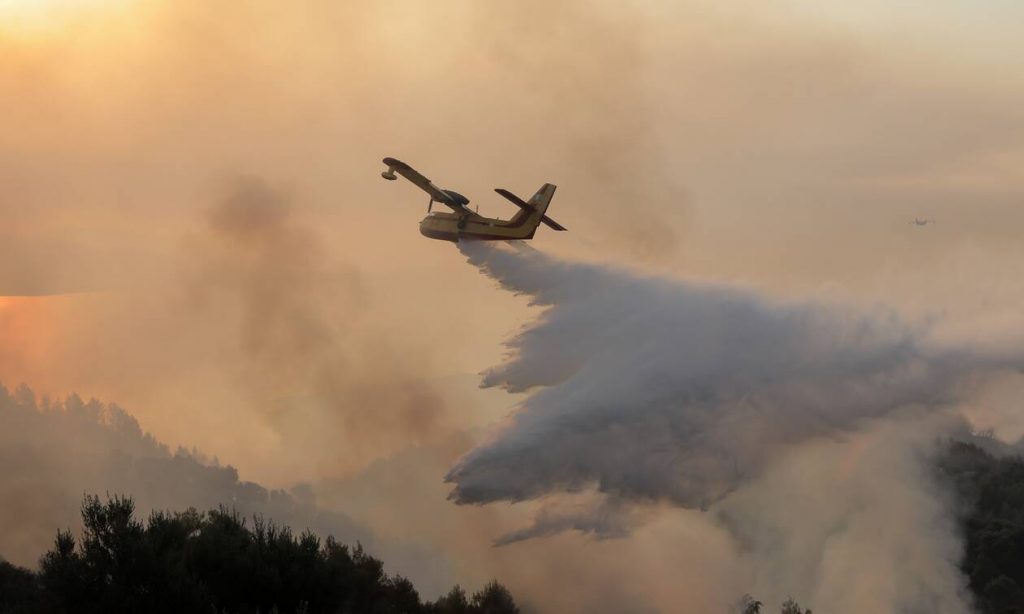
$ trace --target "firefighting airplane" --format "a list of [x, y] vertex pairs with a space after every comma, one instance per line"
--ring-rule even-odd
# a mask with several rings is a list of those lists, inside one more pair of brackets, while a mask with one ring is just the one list
[[[405, 163], [391, 157], [382, 159], [388, 169], [380, 174], [387, 180], [395, 180], [398, 173], [430, 195], [428, 214], [420, 223], [420, 233], [429, 238], [457, 242], [461, 240], [517, 240], [532, 239], [539, 224], [543, 223], [557, 231], [567, 230], [545, 214], [556, 189], [554, 184], [544, 184], [527, 202], [507, 190], [499, 188], [496, 192], [520, 208], [516, 215], [509, 220], [485, 217], [468, 208], [469, 199], [455, 191], [440, 189], [424, 176]], [[442, 203], [452, 209], [453, 213], [431, 212], [434, 202]]]

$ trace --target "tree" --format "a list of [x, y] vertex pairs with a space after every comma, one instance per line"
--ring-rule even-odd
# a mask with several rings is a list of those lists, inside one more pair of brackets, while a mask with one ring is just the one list
[[472, 610], [465, 591], [457, 584], [449, 593], [439, 598], [434, 605], [434, 610], [436, 614], [470, 614]]
[[15, 566], [5, 561], [0, 560], [0, 611], [4, 614], [36, 614], [40, 612], [52, 611], [52, 605], [46, 602], [44, 592], [37, 576], [29, 571]]
[[804, 611], [798, 603], [793, 598], [788, 598], [782, 605], [781, 610], [781, 614], [813, 614], [810, 609]]
[[[1009, 612], [1024, 612], [1024, 459], [1009, 453], [997, 456], [972, 443], [950, 441], [937, 461], [937, 473], [957, 495], [960, 510], [959, 523], [965, 542], [965, 552], [960, 566], [966, 576], [980, 614], [1005, 614]], [[986, 447], [998, 450], [999, 443], [985, 440]]]
[[751, 595], [747, 594], [740, 599], [739, 610], [741, 614], [761, 614], [763, 605], [761, 601], [755, 600]]
[[510, 592], [502, 585], [493, 580], [482, 590], [474, 594], [472, 604], [475, 612], [482, 614], [519, 614], [519, 610], [514, 601]]

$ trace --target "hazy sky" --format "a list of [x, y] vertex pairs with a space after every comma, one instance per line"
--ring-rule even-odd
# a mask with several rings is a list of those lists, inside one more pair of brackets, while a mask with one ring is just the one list
[[[474, 391], [475, 374], [501, 361], [505, 339], [540, 311], [483, 276], [450, 244], [427, 240], [416, 232], [428, 198], [406, 183], [380, 180], [381, 158], [390, 155], [411, 163], [440, 185], [464, 193], [489, 216], [514, 213], [491, 189], [502, 186], [526, 197], [545, 181], [560, 186], [549, 213], [571, 232], [539, 231], [534, 246], [554, 256], [611, 263], [645, 273], [739, 283], [782, 298], [821, 296], [857, 304], [884, 304], [909, 318], [940, 319], [947, 336], [1022, 330], [1024, 259], [1024, 73], [1020, 72], [1022, 4], [1008, 0], [727, 2], [479, 0], [332, 2], [161, 0], [0, 0], [0, 381], [60, 397], [72, 391], [120, 403], [163, 442], [197, 446], [268, 486], [335, 480], [339, 492], [362, 492], [367, 469], [401, 471], [426, 449], [416, 504], [449, 509], [441, 479], [451, 464], [520, 400], [498, 391]], [[662, 534], [692, 530], [658, 516], [629, 551], [641, 567]], [[1019, 436], [1020, 421], [994, 408], [974, 416]], [[699, 534], [715, 561], [726, 560], [720, 534]], [[479, 539], [492, 539], [516, 526], [480, 521]], [[364, 493], [365, 510], [370, 524], [387, 497]], [[1020, 387], [1011, 380], [986, 399], [993, 408]], [[597, 562], [580, 576], [597, 583], [608, 568]], [[642, 590], [674, 598], [676, 593], [651, 579]], [[374, 528], [401, 534], [407, 517]], [[936, 220], [926, 228], [908, 224], [915, 216]], [[571, 548], [560, 556], [587, 558]], [[715, 602], [705, 593], [691, 603]]]

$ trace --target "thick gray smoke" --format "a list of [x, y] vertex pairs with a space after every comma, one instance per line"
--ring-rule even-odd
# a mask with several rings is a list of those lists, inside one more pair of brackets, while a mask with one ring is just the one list
[[[461, 459], [445, 478], [454, 485], [450, 498], [462, 504], [529, 500], [555, 493], [595, 490], [611, 501], [664, 502], [687, 507], [704, 507], [721, 499], [794, 444], [815, 438], [844, 436], [874, 418], [905, 409], [942, 407], [956, 402], [988, 374], [1024, 365], [1021, 353], [935, 342], [926, 327], [914, 326], [883, 310], [863, 311], [824, 302], [772, 300], [740, 288], [639, 276], [601, 266], [564, 262], [537, 252], [472, 244], [460, 246], [470, 261], [509, 290], [529, 295], [548, 311], [508, 341], [511, 352], [506, 362], [484, 373], [484, 384], [519, 391], [540, 387], [491, 439]], [[539, 518], [536, 534], [581, 527], [563, 519]]]
[[966, 580], [958, 567], [964, 553], [955, 517], [958, 506], [937, 477], [932, 459], [939, 439], [945, 435], [968, 436], [965, 423], [955, 414], [937, 412], [876, 421], [840, 442], [821, 440], [793, 448], [768, 467], [760, 478], [743, 485], [714, 508], [712, 515], [728, 529], [739, 546], [738, 551], [747, 590], [770, 605], [798, 595], [802, 604], [830, 614], [859, 614], [872, 611], [899, 614], [967, 614], [973, 611]]
[[275, 436], [277, 475], [340, 475], [408, 445], [426, 442], [445, 430], [443, 402], [428, 380], [430, 355], [410, 342], [398, 349], [382, 323], [366, 318], [372, 296], [361, 274], [351, 265], [330, 261], [323, 236], [306, 221], [284, 193], [258, 178], [244, 177], [231, 182], [225, 196], [207, 211], [208, 232], [194, 240], [185, 276], [184, 318], [174, 322], [178, 327], [214, 326], [193, 354], [232, 356], [217, 366], [237, 381], [237, 394], [246, 399], [243, 416], [255, 411]]

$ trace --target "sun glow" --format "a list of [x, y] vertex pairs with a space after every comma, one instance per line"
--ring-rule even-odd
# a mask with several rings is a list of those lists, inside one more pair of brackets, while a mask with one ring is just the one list
[[80, 18], [91, 15], [100, 9], [104, 9], [123, 4], [125, 0], [0, 0], [0, 35], [29, 36], [38, 35], [54, 29], [59, 29]]
[[0, 0], [0, 11], [5, 15], [27, 15], [57, 11], [64, 11], [78, 9], [99, 4], [102, 0]]
[[45, 363], [45, 358], [53, 344], [52, 327], [48, 326], [49, 314], [52, 301], [46, 297], [18, 297], [0, 296], [0, 372], [7, 380], [6, 384], [28, 381], [27, 377], [31, 375], [32, 365]]

